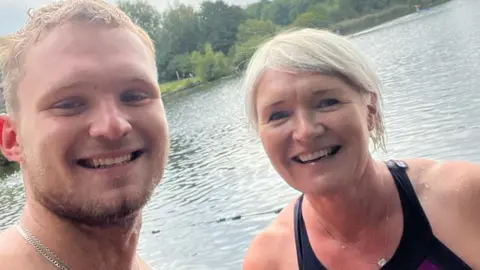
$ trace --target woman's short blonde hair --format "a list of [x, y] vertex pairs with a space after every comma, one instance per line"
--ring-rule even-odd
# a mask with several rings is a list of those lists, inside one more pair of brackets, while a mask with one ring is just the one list
[[146, 32], [137, 25], [121, 10], [116, 6], [107, 3], [101, 0], [67, 0], [65, 1], [59, 1], [42, 7], [34, 11], [29, 11], [29, 19], [25, 27], [11, 35], [0, 39], [0, 58], [1, 62], [0, 69], [3, 74], [4, 96], [6, 108], [8, 113], [14, 112], [18, 109], [17, 92], [19, 83], [25, 71], [24, 60], [26, 54], [29, 48], [37, 43], [42, 36], [56, 27], [69, 22], [77, 21], [100, 24], [110, 27], [122, 27], [131, 30], [139, 36], [152, 53], [152, 57], [155, 57], [155, 51], [153, 42]]
[[257, 85], [266, 70], [272, 69], [290, 72], [317, 72], [327, 75], [337, 76], [345, 80], [363, 93], [373, 93], [377, 95], [376, 114], [373, 129], [370, 136], [375, 149], [385, 149], [385, 131], [381, 105], [382, 101], [380, 89], [380, 82], [376, 72], [368, 60], [356, 47], [353, 43], [346, 38], [324, 30], [305, 28], [307, 29], [295, 29], [280, 33], [260, 46], [251, 59], [246, 70], [243, 83], [246, 91], [246, 111], [252, 127], [256, 130], [258, 123], [255, 98]]

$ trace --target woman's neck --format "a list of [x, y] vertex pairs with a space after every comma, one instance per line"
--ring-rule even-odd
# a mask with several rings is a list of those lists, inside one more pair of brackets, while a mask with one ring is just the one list
[[309, 194], [305, 194], [306, 203], [304, 209], [305, 213], [312, 222], [318, 223], [319, 227], [324, 229], [328, 234], [336, 240], [346, 243], [355, 243], [359, 241], [364, 234], [372, 232], [385, 225], [394, 205], [392, 199], [395, 189], [393, 181], [388, 181], [389, 175], [388, 170], [384, 164], [375, 162], [372, 158], [366, 164], [362, 172], [357, 179], [352, 179], [352, 185], [330, 195], [324, 196], [317, 196]]

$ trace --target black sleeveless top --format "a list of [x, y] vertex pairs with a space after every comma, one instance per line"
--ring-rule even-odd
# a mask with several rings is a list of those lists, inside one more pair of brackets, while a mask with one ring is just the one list
[[[472, 269], [438, 240], [433, 233], [428, 220], [418, 199], [406, 171], [408, 167], [405, 162], [389, 160], [386, 163], [393, 177], [399, 193], [404, 219], [404, 228], [398, 248], [392, 258], [380, 269], [431, 270], [455, 270]], [[318, 259], [314, 253], [309, 241], [301, 209], [303, 198], [303, 194], [296, 203], [294, 213], [294, 222], [296, 246], [299, 270], [319, 270], [326, 269]]]

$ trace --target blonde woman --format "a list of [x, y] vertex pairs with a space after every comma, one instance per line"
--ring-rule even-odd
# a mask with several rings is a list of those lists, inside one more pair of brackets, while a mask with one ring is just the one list
[[378, 78], [368, 61], [348, 39], [322, 30], [302, 29], [279, 34], [261, 46], [250, 61], [245, 77], [247, 96], [247, 108], [252, 125], [256, 129], [271, 163], [286, 182], [303, 194], [283, 210], [270, 226], [256, 237], [247, 252], [244, 263], [244, 270], [289, 269], [311, 270], [328, 269], [461, 269], [480, 268], [480, 210], [480, 166], [465, 162], [438, 162], [433, 160], [419, 159], [379, 161], [372, 158], [369, 143], [378, 148], [384, 148], [384, 127], [381, 108], [381, 95]]

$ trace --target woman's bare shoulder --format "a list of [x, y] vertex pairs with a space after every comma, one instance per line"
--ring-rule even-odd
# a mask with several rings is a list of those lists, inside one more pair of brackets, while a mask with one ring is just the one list
[[480, 165], [471, 162], [463, 161], [439, 161], [427, 159], [408, 159], [404, 161], [409, 165], [408, 174], [416, 190], [417, 194], [423, 195], [423, 192], [427, 192], [428, 195], [438, 194], [456, 197], [463, 195], [462, 192], [470, 192], [480, 187]]
[[478, 259], [477, 252], [480, 248], [480, 232], [478, 229], [480, 226], [480, 211], [478, 211], [478, 205], [480, 205], [480, 166], [474, 163], [465, 161], [435, 161], [413, 160], [406, 163], [412, 168], [411, 179], [414, 184], [418, 198], [427, 216], [433, 231], [437, 238], [464, 260], [471, 265], [480, 267], [480, 259]]
[[291, 249], [295, 247], [293, 227], [293, 214], [294, 202], [293, 202], [282, 210], [272, 223], [263, 231], [256, 235], [247, 251], [244, 259], [243, 268], [245, 270], [269, 269], [274, 270], [283, 269], [283, 260], [289, 257], [290, 255], [284, 253], [289, 253]]

